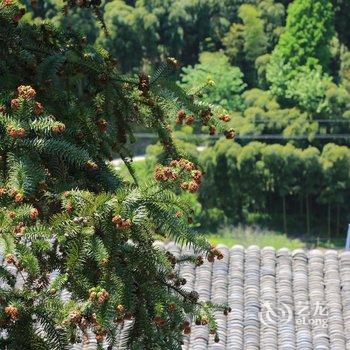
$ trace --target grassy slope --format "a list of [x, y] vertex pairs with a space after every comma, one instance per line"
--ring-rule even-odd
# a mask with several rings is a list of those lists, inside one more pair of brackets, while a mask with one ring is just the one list
[[270, 231], [263, 231], [257, 234], [255, 233], [249, 233], [243, 234], [234, 230], [231, 234], [212, 234], [207, 236], [208, 240], [213, 244], [223, 244], [229, 247], [231, 247], [238, 244], [247, 247], [251, 245], [257, 245], [260, 247], [272, 246], [276, 249], [285, 248], [294, 249], [301, 248], [305, 247], [305, 243], [298, 239], [292, 239], [288, 237], [284, 234], [279, 233]]

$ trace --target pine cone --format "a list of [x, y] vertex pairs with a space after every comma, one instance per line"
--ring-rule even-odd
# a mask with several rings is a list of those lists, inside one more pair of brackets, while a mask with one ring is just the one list
[[22, 203], [24, 199], [24, 198], [23, 194], [19, 193], [17, 194], [16, 194], [14, 199], [16, 203]]
[[34, 113], [38, 116], [43, 114], [44, 110], [44, 109], [43, 105], [39, 102], [35, 102], [33, 109]]
[[20, 85], [17, 89], [19, 96], [20, 97], [24, 99], [28, 99], [33, 98], [36, 96], [36, 92], [32, 87], [28, 85], [29, 86]]
[[30, 214], [29, 215], [32, 220], [38, 219], [37, 218], [39, 215], [39, 211], [35, 208], [33, 208], [30, 212]]
[[78, 324], [81, 322], [82, 318], [81, 312], [78, 310], [73, 310], [69, 315], [69, 319], [71, 323]]
[[12, 99], [11, 102], [11, 108], [14, 109], [18, 109], [20, 105], [20, 100], [18, 99]]
[[116, 309], [118, 313], [123, 314], [125, 311], [125, 307], [123, 305], [119, 304], [120, 305], [117, 305]]
[[14, 256], [12, 254], [8, 254], [5, 256], [5, 260], [7, 264], [13, 264], [15, 261]]
[[19, 317], [19, 311], [17, 307], [13, 305], [8, 305], [10, 306], [5, 307], [5, 314], [10, 317], [13, 321], [16, 321]]
[[154, 321], [157, 326], [161, 327], [165, 325], [165, 320], [160, 316], [155, 316]]

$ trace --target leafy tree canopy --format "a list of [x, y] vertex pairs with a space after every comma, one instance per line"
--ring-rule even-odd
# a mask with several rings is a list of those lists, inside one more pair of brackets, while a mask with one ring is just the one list
[[230, 66], [228, 59], [223, 53], [218, 52], [214, 53], [209, 52], [205, 52], [200, 55], [199, 63], [192, 67], [184, 67], [181, 79], [181, 86], [187, 89], [196, 88], [200, 85], [204, 85], [202, 89], [203, 99], [209, 103], [217, 104], [229, 110], [240, 110], [242, 107], [242, 100], [240, 95], [246, 86], [242, 80], [243, 75], [239, 68]]
[[287, 20], [285, 29], [275, 49], [275, 54], [280, 55], [285, 62], [291, 65], [291, 69], [296, 69], [300, 66], [309, 65], [312, 67], [319, 63], [325, 71], [329, 71], [329, 65], [331, 58], [329, 46], [330, 41], [334, 34], [334, 11], [331, 1], [327, 0], [295, 0], [289, 6], [287, 12]]

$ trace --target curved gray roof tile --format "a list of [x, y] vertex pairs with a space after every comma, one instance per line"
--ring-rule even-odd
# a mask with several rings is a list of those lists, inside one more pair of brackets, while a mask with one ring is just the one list
[[[314, 350], [350, 350], [350, 251], [320, 250], [307, 251], [302, 249], [291, 251], [287, 249], [276, 250], [270, 246], [262, 249], [254, 245], [246, 249], [241, 246], [234, 246], [231, 250], [224, 246], [218, 246], [224, 255], [222, 260], [211, 263], [206, 260], [202, 266], [197, 267], [187, 262], [177, 267], [179, 274], [187, 280], [185, 287], [189, 290], [195, 289], [199, 294], [200, 301], [210, 301], [220, 304], [228, 304], [232, 310], [226, 317], [222, 312], [215, 312], [220, 342], [215, 344], [207, 326], [197, 326], [190, 316], [189, 320], [193, 322], [191, 334], [184, 337], [183, 350], [209, 349], [214, 350]], [[191, 248], [179, 246], [173, 243], [155, 242], [157, 247], [171, 251], [175, 256], [187, 255], [194, 252]], [[129, 321], [120, 327], [118, 350], [126, 349], [125, 336], [133, 323]], [[90, 343], [72, 345], [73, 350], [96, 350], [96, 344], [91, 333]], [[62, 296], [64, 300], [70, 299], [67, 291]], [[20, 278], [17, 283], [21, 283]]]
[[218, 344], [214, 343], [207, 326], [193, 326], [192, 333], [183, 349], [195, 349], [272, 350], [276, 349], [287, 350], [310, 350], [315, 349], [350, 350], [350, 252], [338, 252], [334, 250], [308, 250], [298, 249], [292, 251], [285, 249], [276, 250], [271, 247], [261, 249], [254, 245], [246, 249], [241, 246], [236, 246], [231, 249], [220, 247], [225, 258], [212, 264], [207, 262], [203, 265], [192, 270], [195, 282], [194, 287], [199, 293], [201, 300], [209, 300], [221, 304], [225, 299], [233, 311], [226, 316], [219, 312], [215, 314], [218, 325], [220, 340]]

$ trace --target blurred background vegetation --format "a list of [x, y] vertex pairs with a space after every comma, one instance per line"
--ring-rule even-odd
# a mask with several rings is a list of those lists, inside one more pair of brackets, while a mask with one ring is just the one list
[[[89, 10], [76, 9], [73, 17], [64, 16], [64, 0], [31, 0], [26, 3], [33, 10], [26, 15], [26, 20], [39, 22], [44, 19], [81, 32], [89, 43], [109, 50], [117, 59], [120, 70], [126, 73], [151, 72], [168, 56], [176, 57], [182, 64], [174, 82], [190, 90], [200, 88], [202, 98], [227, 110], [237, 134], [236, 142], [205, 137], [196, 125], [174, 126], [177, 142], [181, 143], [190, 157], [198, 161], [206, 174], [204, 183], [197, 195], [187, 196], [193, 205], [193, 215], [200, 230], [208, 234], [212, 242], [271, 245], [296, 247], [306, 245], [344, 245], [346, 227], [350, 220], [350, 51], [350, 2], [346, 0], [127, 0], [102, 1], [101, 14], [110, 35], [97, 34], [100, 24]], [[137, 154], [146, 154], [145, 159], [134, 163], [141, 180], [151, 177], [155, 163], [164, 161], [161, 148], [145, 130], [137, 130], [142, 134], [134, 148]], [[77, 0], [82, 5], [85, 0]]]

